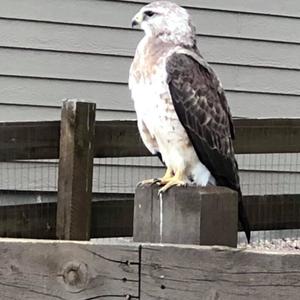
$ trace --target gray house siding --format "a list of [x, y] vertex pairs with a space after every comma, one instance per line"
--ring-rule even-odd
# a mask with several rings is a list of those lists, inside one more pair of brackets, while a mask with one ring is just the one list
[[[72, 97], [88, 99], [97, 103], [99, 118], [123, 118], [134, 117], [133, 108], [127, 87], [128, 69], [137, 44], [142, 35], [141, 31], [129, 29], [131, 16], [147, 1], [47, 0], [0, 0], [0, 91], [0, 104], [16, 113], [16, 118], [33, 118], [46, 119], [58, 118], [62, 98]], [[212, 65], [219, 75], [227, 92], [233, 115], [244, 117], [296, 117], [300, 115], [300, 58], [300, 21], [299, 4], [294, 1], [209, 1], [198, 1], [176, 1], [189, 9], [197, 29], [198, 43], [202, 53]], [[28, 114], [18, 114], [21, 105], [26, 106]], [[0, 119], [8, 119], [5, 109], [1, 109]], [[34, 113], [40, 109], [40, 114]], [[268, 7], [266, 2], [272, 3]]]
[[[127, 86], [128, 70], [137, 44], [142, 36], [142, 31], [130, 29], [130, 21], [132, 17], [146, 1], [55, 0], [0, 0], [0, 121], [59, 119], [60, 115], [61, 100], [65, 98], [79, 98], [97, 102], [97, 119], [134, 119], [135, 115]], [[176, 1], [187, 7], [197, 28], [197, 39], [200, 50], [219, 75], [225, 89], [233, 116], [244, 117], [300, 117], [300, 2], [280, 0], [217, 0], [213, 1], [197, 0]], [[138, 167], [135, 160], [128, 159], [126, 164], [119, 160], [112, 163], [105, 161], [95, 167], [95, 191], [109, 191], [109, 186], [120, 191], [132, 191], [132, 184], [140, 179], [163, 172], [155, 160], [140, 159]], [[8, 164], [0, 170], [12, 170], [13, 174], [21, 174], [15, 183], [12, 176], [7, 178], [2, 174], [1, 188], [21, 190], [23, 184], [34, 190], [56, 190], [55, 164], [38, 162], [34, 165]], [[252, 155], [249, 163], [246, 156], [240, 156], [241, 175], [245, 192], [249, 183], [256, 179], [279, 182], [278, 192], [286, 190], [285, 177], [276, 163], [281, 159], [274, 155], [268, 160], [264, 156]], [[300, 159], [287, 155], [287, 161], [294, 160], [295, 169], [284, 170], [298, 180], [300, 169]], [[260, 191], [258, 185], [252, 184], [258, 188], [248, 193]], [[49, 184], [46, 183], [48, 174], [49, 167]], [[121, 188], [113, 186], [119, 182]], [[107, 175], [100, 177], [100, 171]], [[263, 160], [270, 162], [264, 165]], [[28, 174], [23, 170], [28, 168]]]

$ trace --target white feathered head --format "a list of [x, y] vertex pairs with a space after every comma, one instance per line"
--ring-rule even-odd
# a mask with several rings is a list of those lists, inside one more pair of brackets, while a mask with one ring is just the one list
[[167, 1], [155, 1], [145, 6], [136, 14], [132, 20], [132, 27], [139, 25], [144, 31], [147, 36], [158, 37], [164, 40], [173, 42], [173, 43], [186, 45], [187, 46], [194, 46], [195, 42], [195, 32], [194, 27], [191, 23], [190, 17], [187, 11], [183, 8], [174, 3]]

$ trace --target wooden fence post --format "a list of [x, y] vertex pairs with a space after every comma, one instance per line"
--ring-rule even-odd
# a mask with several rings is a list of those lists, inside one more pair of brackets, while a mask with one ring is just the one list
[[186, 244], [209, 245], [221, 245], [237, 247], [238, 218], [238, 200], [236, 192], [224, 187], [175, 187], [158, 197], [158, 186], [145, 185], [137, 187], [135, 196], [134, 211], [134, 242], [141, 242], [166, 243]]
[[65, 100], [63, 104], [61, 120], [60, 143], [59, 166], [58, 189], [57, 211], [56, 234], [59, 239], [74, 240], [88, 240], [90, 236], [91, 204], [92, 192], [93, 161], [94, 147], [95, 123], [95, 114], [96, 106], [94, 103], [72, 100]]

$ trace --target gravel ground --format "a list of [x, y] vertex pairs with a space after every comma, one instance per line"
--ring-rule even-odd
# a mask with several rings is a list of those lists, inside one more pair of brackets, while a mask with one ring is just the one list
[[293, 251], [297, 250], [300, 251], [300, 240], [298, 239], [287, 238], [283, 238], [281, 239], [277, 239], [267, 240], [252, 242], [249, 244], [243, 243], [239, 243], [238, 248], [254, 249], [269, 250], [276, 250], [289, 251]]
[[[248, 244], [243, 242], [238, 244], [238, 248], [249, 249], [265, 250], [288, 251], [299, 251], [300, 253], [300, 239], [284, 238], [268, 240], [255, 241]], [[128, 237], [126, 238], [113, 238], [97, 239], [93, 239], [91, 240], [97, 243], [128, 243], [132, 242], [132, 238]]]

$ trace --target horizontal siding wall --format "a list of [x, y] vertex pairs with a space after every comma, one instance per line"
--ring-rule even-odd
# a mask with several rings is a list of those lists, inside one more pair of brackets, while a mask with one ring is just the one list
[[[10, 105], [12, 110], [17, 111], [24, 105], [28, 113], [23, 118], [47, 119], [58, 118], [62, 98], [83, 98], [97, 103], [98, 110], [108, 111], [114, 113], [98, 113], [99, 118], [121, 118], [134, 117], [133, 107], [127, 87], [128, 71], [136, 46], [142, 35], [142, 31], [130, 29], [130, 19], [147, 1], [47, 0], [0, 0], [0, 66], [0, 105]], [[300, 12], [300, 4], [293, 1], [224, 1], [195, 1], [176, 1], [187, 7], [197, 28], [197, 37], [200, 50], [219, 75], [227, 92], [233, 115], [243, 117], [300, 117]], [[0, 109], [0, 118], [8, 121], [8, 115]], [[22, 118], [22, 114], [16, 113], [16, 119]], [[40, 114], [35, 113], [40, 109]]]
[[[62, 98], [79, 98], [97, 102], [97, 119], [134, 119], [135, 115], [127, 85], [128, 71], [137, 44], [143, 35], [142, 31], [130, 29], [131, 17], [148, 1], [52, 0], [0, 0], [0, 121], [33, 120], [51, 120], [59, 118]], [[234, 116], [243, 117], [300, 117], [300, 2], [292, 0], [225, 0], [184, 0], [176, 1], [188, 9], [197, 28], [197, 41], [202, 54], [209, 61], [220, 77], [224, 87]], [[238, 157], [241, 173], [243, 189], [245, 193], [284, 192], [292, 192], [291, 187], [299, 185], [300, 160], [299, 155], [273, 156], [256, 155]], [[124, 159], [110, 161], [106, 159], [95, 166], [94, 191], [113, 191], [132, 192], [136, 182], [144, 178], [160, 175], [163, 171], [159, 163], [152, 159]], [[27, 189], [49, 191], [56, 190], [56, 166], [49, 162], [31, 164], [1, 164], [0, 185], [2, 189], [20, 190]], [[266, 190], [261, 190], [262, 182], [266, 184]]]

